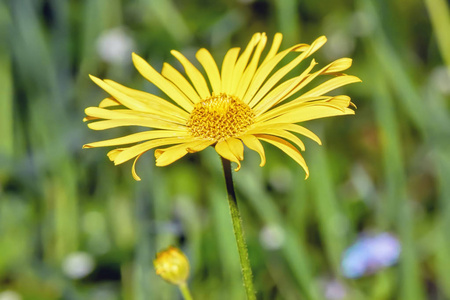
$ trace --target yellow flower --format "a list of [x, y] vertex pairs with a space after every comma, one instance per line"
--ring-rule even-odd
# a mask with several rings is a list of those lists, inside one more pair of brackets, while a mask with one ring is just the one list
[[[321, 144], [320, 140], [314, 133], [297, 123], [330, 116], [354, 114], [350, 97], [345, 95], [331, 96], [326, 94], [335, 89], [361, 80], [357, 77], [340, 73], [350, 67], [352, 60], [348, 58], [341, 58], [314, 72], [316, 62], [314, 58], [302, 73], [286, 80], [286, 75], [304, 60], [318, 50], [327, 41], [323, 35], [310, 44], [298, 44], [278, 53], [283, 34], [277, 33], [268, 52], [260, 62], [267, 40], [265, 33], [256, 33], [240, 55], [240, 48], [232, 48], [226, 53], [220, 71], [208, 49], [200, 49], [195, 55], [206, 73], [206, 77], [184, 56], [176, 50], [170, 51], [184, 68], [187, 78], [169, 64], [165, 63], [160, 74], [139, 56], [133, 53], [133, 62], [138, 71], [171, 99], [173, 103], [155, 95], [123, 86], [111, 80], [104, 80], [91, 76], [92, 80], [112, 96], [100, 102], [99, 107], [88, 107], [85, 111], [87, 116], [84, 120], [97, 120], [88, 124], [92, 130], [101, 130], [123, 126], [138, 126], [150, 128], [150, 130], [108, 140], [86, 144], [84, 148], [125, 145], [109, 152], [107, 157], [117, 165], [133, 159], [132, 173], [135, 180], [140, 180], [135, 171], [135, 164], [142, 154], [155, 148], [156, 166], [166, 166], [189, 153], [199, 152], [210, 146], [214, 146], [217, 153], [224, 158], [237, 163], [236, 171], [240, 169], [244, 146], [259, 153], [262, 167], [266, 160], [261, 140], [277, 147], [303, 167], [308, 178], [308, 168], [299, 150], [304, 150], [304, 144], [295, 134], [303, 135]], [[319, 75], [334, 75], [330, 79], [305, 92], [305, 87]], [[275, 71], [276, 66], [288, 55], [294, 56], [287, 64]]]
[[153, 263], [157, 274], [167, 281], [173, 284], [180, 285], [185, 284], [189, 274], [189, 262], [185, 255], [177, 248], [171, 246], [165, 250], [158, 253], [156, 258]]

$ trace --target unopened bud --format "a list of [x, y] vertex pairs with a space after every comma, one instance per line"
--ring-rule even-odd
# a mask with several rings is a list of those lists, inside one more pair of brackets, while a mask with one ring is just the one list
[[177, 248], [171, 246], [168, 248], [156, 254], [156, 258], [153, 262], [157, 274], [167, 281], [173, 284], [180, 285], [185, 283], [188, 277], [189, 273], [189, 262], [187, 258], [182, 251]]

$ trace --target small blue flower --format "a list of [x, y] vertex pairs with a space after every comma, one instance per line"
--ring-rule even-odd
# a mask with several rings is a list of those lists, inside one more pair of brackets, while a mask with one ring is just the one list
[[390, 266], [397, 262], [401, 251], [401, 246], [396, 237], [388, 233], [382, 233], [377, 235], [363, 235], [352, 245], [345, 251], [343, 257], [341, 265], [343, 275], [349, 278], [356, 278], [373, 273], [382, 268]]

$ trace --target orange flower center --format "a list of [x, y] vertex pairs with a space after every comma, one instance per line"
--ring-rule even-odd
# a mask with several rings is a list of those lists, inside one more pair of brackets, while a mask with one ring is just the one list
[[254, 114], [249, 106], [236, 97], [221, 93], [196, 104], [191, 114], [187, 123], [187, 126], [193, 136], [217, 141], [221, 141], [228, 138], [237, 136], [243, 133], [253, 122]]

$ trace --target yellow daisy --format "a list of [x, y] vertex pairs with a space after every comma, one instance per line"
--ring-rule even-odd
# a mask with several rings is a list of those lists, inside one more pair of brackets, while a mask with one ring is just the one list
[[[159, 73], [136, 53], [132, 54], [133, 62], [138, 71], [173, 101], [168, 101], [155, 95], [123, 86], [111, 80], [102, 80], [90, 75], [93, 81], [111, 96], [101, 101], [98, 107], [88, 107], [85, 111], [87, 116], [84, 121], [96, 120], [87, 126], [95, 131], [124, 126], [137, 126], [146, 127], [150, 130], [108, 140], [90, 143], [82, 147], [87, 148], [123, 145], [107, 153], [109, 158], [117, 165], [133, 159], [132, 174], [136, 180], [140, 180], [135, 170], [135, 164], [142, 154], [155, 148], [156, 166], [166, 166], [190, 153], [201, 151], [212, 145], [220, 156], [237, 164], [236, 172], [240, 169], [245, 145], [259, 154], [262, 167], [266, 160], [262, 141], [276, 146], [302, 166], [308, 178], [309, 170], [299, 150], [304, 150], [304, 144], [295, 134], [303, 135], [321, 144], [320, 140], [314, 133], [297, 123], [330, 116], [354, 114], [350, 97], [345, 95], [331, 96], [326, 93], [344, 85], [361, 81], [358, 77], [340, 73], [351, 66], [352, 60], [348, 58], [341, 58], [314, 72], [316, 63], [314, 58], [302, 73], [292, 78], [285, 79], [286, 74], [319, 49], [327, 41], [323, 35], [310, 44], [299, 44], [278, 52], [283, 34], [277, 33], [268, 52], [260, 62], [267, 40], [265, 33], [256, 33], [240, 55], [240, 48], [232, 48], [226, 53], [220, 71], [209, 51], [203, 48], [196, 53], [196, 57], [206, 73], [206, 77], [184, 56], [176, 50], [170, 51], [185, 69], [186, 77], [166, 62]], [[318, 76], [330, 74], [334, 76], [306, 92], [304, 88]], [[290, 53], [293, 57], [288, 63], [274, 72], [276, 66]]]

